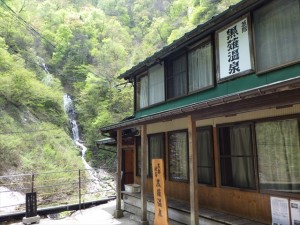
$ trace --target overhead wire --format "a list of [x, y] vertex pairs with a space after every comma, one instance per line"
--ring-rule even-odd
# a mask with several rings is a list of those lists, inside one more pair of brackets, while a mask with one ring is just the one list
[[[9, 12], [11, 16], [18, 20], [18, 22], [25, 26], [26, 29], [32, 34], [36, 37], [38, 36], [44, 40], [49, 44], [55, 49], [56, 49], [56, 46], [49, 40], [42, 35], [35, 27], [25, 20], [14, 11], [11, 7], [6, 4], [4, 0], [0, 0], [0, 6], [8, 12]], [[89, 69], [85, 68], [86, 71], [98, 77], [100, 76]], [[40, 66], [39, 64], [35, 63], [36, 64]], [[34, 63], [33, 61], [32, 63]], [[102, 74], [101, 76], [103, 76]]]
[[[26, 21], [20, 16], [10, 7], [6, 4], [4, 0], [0, 0], [0, 4], [1, 2], [2, 4], [2, 8], [5, 8], [9, 10], [8, 12], [9, 12], [22, 23], [27, 27], [25, 28], [28, 28], [32, 33], [37, 35], [43, 39], [49, 44], [53, 47], [55, 48], [55, 45], [41, 34], [37, 31], [38, 30], [31, 25], [31, 24]], [[5, 7], [3, 7], [4, 4]]]
[[[8, 14], [11, 18], [15, 19], [18, 23], [22, 25], [35, 37], [36, 37], [40, 38], [44, 40], [55, 49], [56, 47], [53, 43], [42, 35], [35, 27], [25, 20], [20, 16], [9, 6], [8, 6], [4, 0], [0, 0], [0, 7], [4, 9]], [[44, 129], [38, 130], [18, 131], [4, 132], [0, 132], [0, 135], [6, 135], [23, 134], [39, 132], [50, 131], [55, 130], [59, 130], [59, 128], [55, 128], [57, 129]], [[18, 54], [20, 53], [15, 50], [11, 50], [15, 53], [14, 56], [15, 56], [30, 63], [38, 65], [39, 67], [43, 67], [40, 64], [27, 58], [25, 59], [21, 56]], [[94, 72], [87, 68], [85, 68], [86, 71], [98, 77], [99, 77], [99, 75], [94, 73]], [[86, 81], [84, 80], [69, 78], [65, 77], [64, 79], [68, 80], [81, 81]], [[5, 16], [4, 13], [0, 14]]]
[[58, 130], [62, 130], [58, 128], [54, 128], [56, 129], [47, 129], [35, 130], [19, 131], [4, 132], [0, 132], [0, 135], [4, 135], [17, 134], [24, 134], [31, 133], [40, 132], [49, 131]]

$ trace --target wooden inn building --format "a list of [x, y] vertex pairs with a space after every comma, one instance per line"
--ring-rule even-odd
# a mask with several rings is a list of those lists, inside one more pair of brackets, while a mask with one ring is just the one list
[[[300, 224], [300, 64], [300, 0], [244, 0], [191, 31], [119, 76], [134, 85], [134, 115], [116, 124], [101, 128], [101, 132], [107, 134], [116, 139], [118, 155], [117, 203], [115, 217], [121, 216], [121, 193], [124, 201], [124, 210], [133, 214], [144, 224], [153, 223], [153, 181], [151, 160], [155, 158], [163, 158], [165, 173], [165, 191], [168, 199], [170, 224], [214, 224], [269, 224], [296, 225]], [[121, 192], [121, 172], [124, 184], [140, 184], [141, 193]]]

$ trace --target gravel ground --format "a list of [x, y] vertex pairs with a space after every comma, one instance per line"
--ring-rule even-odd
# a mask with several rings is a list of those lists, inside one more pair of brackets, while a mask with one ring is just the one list
[[25, 202], [25, 195], [18, 192], [16, 192], [12, 191], [5, 187], [0, 187], [0, 213], [8, 213], [12, 211], [15, 211], [17, 206], [20, 204], [24, 204]]
[[[41, 219], [39, 224], [51, 224], [63, 225], [76, 224], [89, 225], [93, 224], [102, 225], [118, 224], [129, 225], [138, 225], [139, 223], [130, 219], [126, 217], [116, 219], [112, 216], [116, 206], [116, 204], [115, 200], [102, 205], [97, 206], [87, 209], [79, 211], [77, 211], [72, 214], [71, 215], [61, 219], [51, 219], [49, 218]], [[11, 223], [11, 225], [23, 225], [22, 221], [17, 223]]]

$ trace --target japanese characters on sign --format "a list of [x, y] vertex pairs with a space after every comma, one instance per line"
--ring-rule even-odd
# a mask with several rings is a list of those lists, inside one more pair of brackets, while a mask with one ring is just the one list
[[270, 200], [271, 206], [272, 224], [289, 225], [290, 225], [289, 205], [289, 202], [287, 198], [280, 198], [271, 196]]
[[300, 201], [298, 200], [290, 200], [290, 206], [291, 216], [292, 224], [295, 225], [299, 225], [300, 223]]
[[227, 28], [221, 31], [217, 34], [219, 45], [219, 69], [218, 67], [219, 75], [219, 79], [221, 79], [247, 71], [252, 69], [251, 54], [250, 50], [249, 35], [249, 30], [247, 17], [246, 17]]
[[164, 187], [164, 180], [165, 182], [164, 175], [164, 167], [163, 160], [161, 159], [154, 159], [152, 160], [153, 180], [153, 190], [154, 194], [155, 214], [154, 225], [168, 225], [168, 215], [167, 204]]

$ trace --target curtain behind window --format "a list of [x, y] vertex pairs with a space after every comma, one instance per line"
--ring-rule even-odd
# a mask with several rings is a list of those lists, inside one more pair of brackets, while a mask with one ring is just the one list
[[189, 91], [191, 92], [199, 89], [204, 88], [213, 84], [212, 81], [212, 48], [211, 43], [207, 43], [207, 44], [196, 49], [189, 53], [188, 59], [189, 71]]
[[222, 185], [241, 188], [248, 188], [255, 189], [256, 185], [255, 180], [254, 164], [253, 145], [252, 138], [251, 125], [234, 125], [236, 126], [222, 127], [219, 129], [220, 145], [220, 157], [221, 173]]
[[153, 135], [149, 136], [149, 169], [148, 173], [151, 177], [152, 175], [152, 159], [164, 159], [164, 135], [162, 134], [156, 134], [158, 135]]
[[156, 103], [161, 102], [165, 100], [164, 75], [164, 64], [160, 65], [157, 65], [149, 69], [149, 105], [151, 105]]
[[211, 129], [200, 129], [202, 130], [197, 130], [197, 153], [198, 161], [197, 159], [198, 165], [198, 182], [204, 184], [212, 184], [213, 182], [213, 147]]
[[148, 98], [149, 94], [148, 89], [148, 76], [144, 76], [140, 78], [140, 97], [139, 95], [140, 108], [143, 108], [148, 106], [149, 105], [148, 102]]
[[172, 61], [171, 72], [168, 76], [168, 98], [172, 98], [182, 96], [186, 94], [187, 94], [187, 68], [186, 55], [184, 55]]
[[258, 71], [263, 71], [300, 59], [300, 8], [298, 0], [277, 0], [270, 3], [254, 12], [256, 55], [257, 60], [256, 61]]
[[252, 146], [251, 130], [250, 126], [240, 126], [236, 127], [231, 127], [230, 132], [230, 144], [232, 160], [232, 168], [233, 186], [237, 187], [254, 188], [255, 186], [254, 172], [254, 168], [252, 158]]
[[287, 120], [267, 122], [256, 124], [256, 133], [258, 157], [259, 175], [259, 181], [261, 189], [267, 189], [292, 192], [300, 192], [300, 153], [299, 130], [299, 122], [295, 119], [291, 120]]
[[170, 178], [174, 180], [188, 180], [188, 149], [187, 136], [187, 132], [179, 132], [177, 133], [173, 133], [169, 135], [169, 168]]

